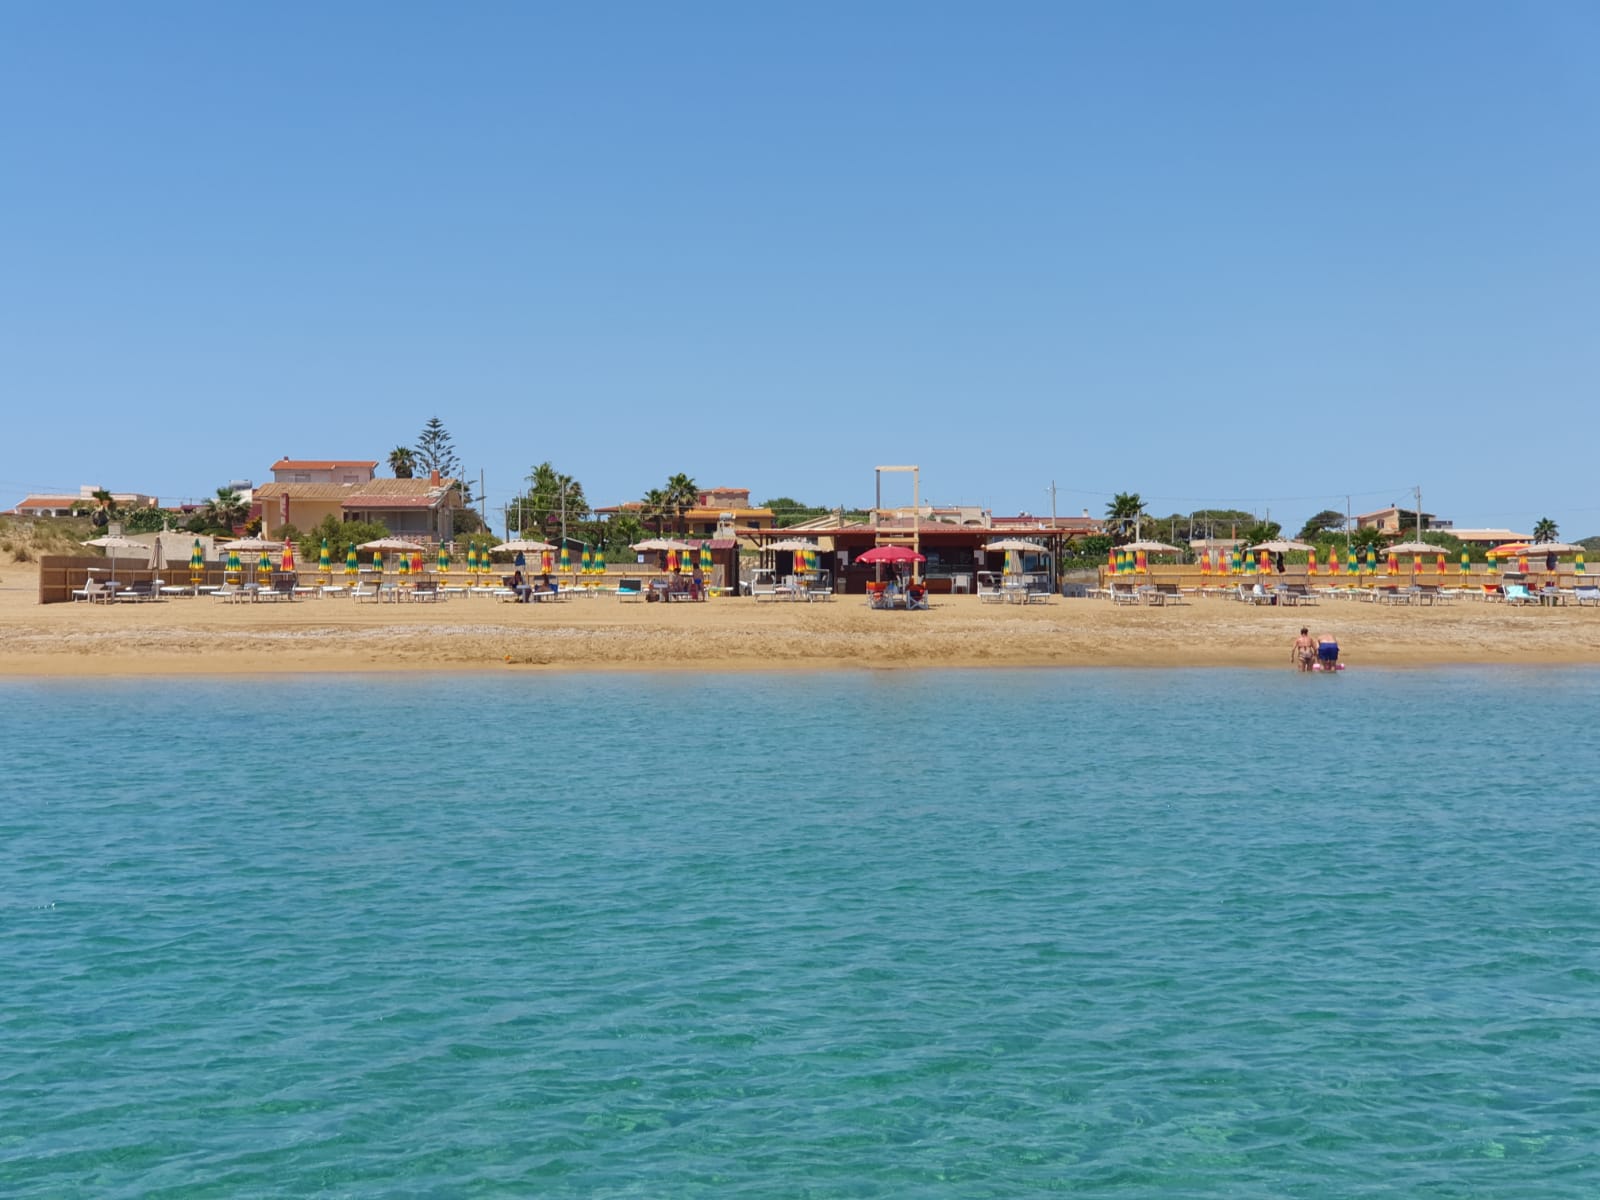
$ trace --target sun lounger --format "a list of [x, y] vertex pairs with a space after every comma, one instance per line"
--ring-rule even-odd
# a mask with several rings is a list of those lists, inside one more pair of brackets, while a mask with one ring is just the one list
[[83, 588], [75, 590], [72, 594], [75, 600], [81, 600], [93, 603], [109, 603], [115, 598], [115, 589], [110, 588], [103, 582], [93, 579], [89, 579]]
[[1531, 593], [1524, 584], [1504, 584], [1503, 593], [1505, 603], [1512, 606], [1520, 606], [1539, 603], [1539, 598]]
[[643, 586], [642, 579], [636, 578], [624, 578], [619, 580], [616, 591], [617, 599], [628, 601], [643, 601]]

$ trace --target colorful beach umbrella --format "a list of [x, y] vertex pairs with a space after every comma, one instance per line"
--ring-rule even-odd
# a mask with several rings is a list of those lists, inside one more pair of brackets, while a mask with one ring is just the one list
[[597, 575], [604, 575], [607, 570], [607, 564], [603, 548], [597, 548], [594, 554], [594, 568]]
[[331, 563], [329, 550], [328, 539], [324, 538], [321, 542], [318, 569], [320, 575], [324, 577], [324, 584], [331, 576]]
[[676, 549], [669, 549], [666, 554], [666, 570], [669, 572], [677, 572], [680, 568], [678, 553]]
[[[709, 541], [702, 541], [700, 548], [700, 567], [708, 584], [713, 570], [713, 560], [712, 551]], [[806, 550], [809, 571], [815, 572], [819, 565], [814, 552]]]
[[384, 562], [382, 551], [372, 551], [372, 558], [371, 563], [373, 571], [377, 574], [380, 580], [384, 571]]
[[1422, 561], [1420, 553], [1414, 553], [1413, 557], [1412, 572], [1413, 576], [1421, 575], [1422, 570]]
[[563, 574], [570, 573], [571, 569], [570, 553], [567, 546], [564, 542], [560, 549], [560, 569]]
[[445, 543], [440, 543], [436, 556], [436, 571], [442, 577], [448, 576], [451, 564], [451, 555]]
[[1445, 554], [1441, 551], [1437, 556], [1436, 569], [1441, 578], [1447, 573], [1447, 563]]
[[1136, 553], [1136, 557], [1135, 568], [1137, 572], [1143, 574], [1148, 573], [1148, 564], [1147, 553], [1141, 550]]
[[295, 553], [292, 541], [286, 541], [281, 555], [280, 570], [284, 572], [292, 572], [296, 570]]
[[345, 574], [352, 579], [359, 574], [359, 562], [355, 543], [350, 543], [345, 560]]
[[1113, 575], [1118, 573], [1120, 566], [1120, 557], [1116, 549], [1112, 548], [1108, 552], [1107, 568], [1109, 573]]
[[1333, 577], [1337, 577], [1340, 573], [1340, 559], [1336, 549], [1330, 547], [1327, 557], [1327, 566], [1328, 574]]
[[191, 585], [197, 587], [201, 581], [204, 571], [204, 559], [200, 541], [197, 537], [192, 548], [189, 565], [191, 576]]
[[1317, 573], [1317, 561], [1315, 548], [1307, 552], [1307, 572], [1308, 576], [1315, 576]]
[[1353, 546], [1347, 548], [1346, 562], [1347, 572], [1349, 575], [1359, 577], [1360, 571], [1360, 567], [1357, 552]]
[[1578, 574], [1586, 574], [1584, 553], [1581, 549], [1575, 552], [1574, 559], [1574, 571]]
[[398, 560], [397, 567], [398, 574], [401, 576], [410, 576], [410, 559], [408, 555], [402, 551], [396, 556]]
[[1366, 572], [1375, 576], [1377, 573], [1377, 557], [1375, 545], [1368, 545], [1366, 552]]
[[1465, 548], [1462, 548], [1460, 556], [1460, 572], [1463, 577], [1467, 576], [1470, 572], [1471, 568], [1471, 563], [1469, 551]]
[[1488, 574], [1493, 575], [1498, 573], [1498, 565], [1497, 558], [1493, 550], [1486, 551], [1486, 570]]
[[264, 548], [259, 555], [257, 566], [257, 573], [259, 578], [263, 580], [270, 579], [272, 568], [271, 560], [266, 550]]
[[1391, 551], [1386, 556], [1384, 572], [1386, 576], [1391, 576], [1397, 574], [1399, 570], [1399, 566], [1398, 557]]
[[1525, 552], [1518, 556], [1518, 573], [1525, 574], [1529, 573], [1528, 558]]
[[1229, 550], [1229, 575], [1235, 575], [1240, 574], [1242, 570], [1239, 549], [1235, 547]]
[[229, 552], [226, 569], [226, 573], [228, 577], [228, 582], [238, 582], [242, 569], [239, 553], [235, 550]]
[[1209, 576], [1211, 573], [1211, 552], [1208, 550], [1201, 553], [1198, 560], [1199, 569], [1202, 576]]

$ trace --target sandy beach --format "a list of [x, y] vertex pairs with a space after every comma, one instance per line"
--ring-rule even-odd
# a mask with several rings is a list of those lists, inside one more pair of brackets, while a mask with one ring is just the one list
[[345, 598], [308, 599], [292, 604], [226, 604], [205, 596], [142, 604], [38, 604], [36, 569], [22, 563], [0, 568], [0, 671], [9, 676], [98, 676], [402, 670], [553, 669], [776, 670], [834, 668], [887, 669], [939, 667], [1218, 666], [1288, 669], [1288, 646], [1302, 625], [1336, 634], [1351, 668], [1478, 664], [1600, 663], [1600, 609], [1519, 609], [1474, 602], [1419, 608], [1336, 601], [1283, 610], [1200, 598], [1183, 607], [1117, 607], [1103, 601], [1058, 598], [1037, 606], [987, 605], [970, 596], [936, 597], [929, 612], [874, 611], [858, 596], [811, 605], [722, 598], [701, 604], [620, 603], [612, 596], [576, 597], [565, 603], [522, 605], [462, 596], [440, 604], [359, 605]]

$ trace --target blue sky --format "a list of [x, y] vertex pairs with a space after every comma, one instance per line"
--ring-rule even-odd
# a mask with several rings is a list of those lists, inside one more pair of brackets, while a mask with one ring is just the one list
[[1239, 506], [1294, 524], [1321, 507], [1374, 509], [1423, 488], [1425, 507], [1464, 525], [1527, 526], [1548, 514], [1569, 538], [1600, 533], [1600, 494], [1585, 468], [1596, 422], [1600, 182], [1600, 10], [1589, 4], [717, 4], [221, 5], [154, 1], [140, 5], [15, 3], [0, 12], [0, 355], [0, 498], [86, 483], [198, 498], [235, 476], [263, 480], [276, 457], [383, 457], [437, 413], [496, 505], [544, 458], [582, 480], [593, 503], [631, 500], [672, 473], [825, 504], [870, 502], [875, 464], [920, 463], [927, 498], [1020, 511], [1074, 513], [1134, 489], [1159, 513]]

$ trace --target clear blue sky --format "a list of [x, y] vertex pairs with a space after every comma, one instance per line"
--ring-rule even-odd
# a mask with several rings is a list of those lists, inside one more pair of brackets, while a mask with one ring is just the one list
[[594, 504], [633, 499], [671, 473], [824, 504], [869, 502], [876, 463], [920, 463], [927, 498], [1046, 513], [1053, 478], [1060, 512], [1101, 511], [1113, 490], [1141, 491], [1155, 512], [1233, 505], [1297, 523], [1319, 507], [1378, 508], [1422, 485], [1426, 507], [1461, 524], [1527, 526], [1549, 514], [1568, 538], [1600, 533], [1600, 490], [1588, 469], [1600, 375], [1600, 9], [1590, 3], [705, 4], [151, 3], [17, 3], [0, 8], [0, 272], [1, 506], [31, 490], [89, 483], [198, 498], [234, 476], [263, 480], [276, 456], [382, 458], [437, 413], [497, 504], [544, 458], [582, 480]]

